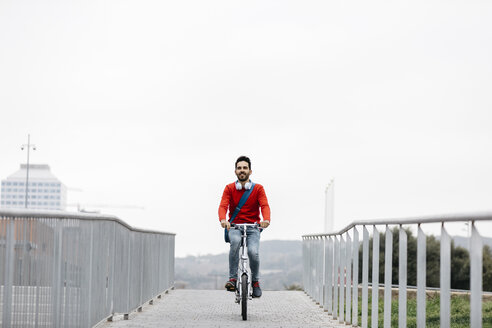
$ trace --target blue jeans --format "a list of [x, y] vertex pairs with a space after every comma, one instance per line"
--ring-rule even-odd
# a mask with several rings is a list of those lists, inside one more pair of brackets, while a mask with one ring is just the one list
[[[254, 227], [247, 227], [247, 248], [249, 260], [249, 265], [251, 270], [252, 276], [252, 281], [259, 281], [259, 266], [260, 262], [259, 255], [259, 249], [260, 233], [259, 229], [255, 229]], [[231, 229], [229, 232], [230, 243], [229, 264], [229, 277], [232, 278], [237, 279], [238, 273], [239, 257], [239, 253], [241, 242], [242, 231], [240, 230]]]

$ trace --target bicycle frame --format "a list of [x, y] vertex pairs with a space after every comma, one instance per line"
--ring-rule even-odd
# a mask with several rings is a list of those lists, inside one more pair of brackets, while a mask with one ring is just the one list
[[249, 260], [247, 252], [247, 228], [252, 227], [257, 228], [258, 224], [235, 224], [234, 228], [241, 231], [241, 236], [242, 240], [240, 250], [240, 257], [238, 269], [238, 276], [236, 290], [236, 303], [240, 303], [243, 296], [242, 287], [241, 289], [243, 279], [247, 279], [248, 290], [247, 293], [247, 299], [252, 300], [252, 286], [251, 275], [249, 267]]

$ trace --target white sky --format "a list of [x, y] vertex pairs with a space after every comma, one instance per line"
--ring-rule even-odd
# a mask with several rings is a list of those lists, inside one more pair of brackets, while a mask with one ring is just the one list
[[224, 186], [234, 180], [234, 160], [243, 153], [252, 159], [253, 181], [264, 184], [272, 211], [272, 226], [262, 234], [264, 239], [298, 239], [302, 234], [323, 231], [324, 189], [331, 178], [335, 178], [335, 228], [340, 228], [355, 220], [492, 209], [492, 1], [271, 1], [134, 1], [1, 0], [0, 9], [0, 178], [5, 178], [25, 162], [26, 153], [19, 150], [30, 132], [38, 150], [31, 155], [32, 163], [46, 163], [66, 185], [84, 192], [69, 191], [69, 202], [144, 206], [145, 210], [106, 208], [102, 212], [116, 215], [134, 227], [177, 232], [176, 255], [215, 253], [227, 251], [217, 217], [217, 209]]

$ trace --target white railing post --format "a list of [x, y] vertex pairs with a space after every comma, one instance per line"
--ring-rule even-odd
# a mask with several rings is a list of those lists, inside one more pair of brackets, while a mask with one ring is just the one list
[[317, 246], [318, 251], [317, 262], [319, 263], [318, 270], [318, 278], [317, 282], [318, 288], [318, 298], [320, 306], [321, 307], [323, 307], [323, 300], [324, 274], [324, 238], [319, 236]]
[[311, 261], [312, 265], [311, 284], [311, 293], [310, 295], [315, 302], [316, 300], [316, 263], [315, 258], [316, 252], [315, 241], [316, 241], [315, 237], [313, 237], [310, 242], [311, 246]]
[[325, 242], [325, 289], [324, 291], [325, 295], [324, 310], [328, 312], [331, 315], [333, 311], [332, 303], [333, 279], [333, 244], [331, 236], [328, 236]]
[[353, 246], [352, 250], [353, 254], [353, 287], [352, 298], [353, 296], [352, 303], [352, 326], [358, 326], [358, 301], [359, 267], [359, 240], [358, 231], [355, 226], [353, 229]]
[[399, 328], [406, 328], [407, 312], [407, 235], [403, 227], [400, 224], [399, 237], [399, 302], [398, 306], [399, 314]]
[[440, 256], [441, 260], [440, 267], [440, 326], [443, 328], [450, 327], [450, 290], [451, 282], [450, 275], [451, 263], [450, 259], [451, 253], [451, 240], [449, 235], [446, 230], [443, 221], [441, 231], [441, 243]]
[[351, 299], [352, 279], [352, 274], [351, 276], [352, 270], [351, 271], [352, 263], [352, 259], [353, 255], [352, 250], [352, 241], [348, 232], [347, 231], [346, 238], [346, 265], [347, 269], [346, 274], [346, 309], [345, 322], [349, 324], [351, 321]]
[[335, 236], [334, 239], [334, 253], [335, 259], [333, 283], [333, 319], [338, 319], [338, 301], [339, 297], [338, 293], [339, 289], [340, 277], [339, 273], [340, 271], [340, 256], [339, 249], [340, 247], [339, 242], [337, 236]]
[[419, 223], [418, 227], [417, 246], [417, 328], [425, 328], [426, 324], [426, 237]]
[[345, 242], [343, 236], [344, 235], [340, 235], [340, 247], [339, 252], [340, 263], [339, 286], [339, 313], [338, 318], [340, 323], [343, 323], [344, 319], [344, 301], [345, 279], [345, 265], [346, 261], [345, 254]]
[[306, 280], [306, 274], [307, 264], [306, 257], [307, 259], [306, 248], [306, 237], [304, 236], [302, 236], [302, 252], [303, 270], [303, 274], [302, 279], [304, 291], [306, 291], [306, 285], [307, 287]]
[[362, 272], [362, 315], [361, 322], [363, 328], [367, 328], [368, 324], [368, 275], [369, 253], [369, 234], [366, 226], [364, 224], [363, 229], [363, 252], [362, 257], [363, 255]]
[[2, 327], [9, 328], [11, 327], [12, 315], [12, 301], [14, 268], [15, 262], [14, 246], [15, 242], [14, 229], [15, 220], [6, 220], [6, 228], [5, 263], [5, 267], [0, 269], [4, 270], [5, 280], [3, 291], [3, 304], [2, 323]]
[[393, 236], [391, 231], [388, 225], [386, 225], [385, 248], [385, 276], [384, 299], [384, 328], [391, 328], [391, 313], [392, 291], [392, 265], [393, 243]]
[[315, 256], [316, 252], [315, 241], [315, 237], [313, 237], [310, 242], [311, 248], [311, 261], [312, 265], [311, 282], [311, 293], [310, 295], [315, 302], [316, 300], [316, 294], [315, 296], [316, 288], [316, 267]]
[[308, 289], [307, 287], [309, 297], [313, 298], [313, 269], [314, 271], [313, 265], [314, 267], [313, 258], [313, 248], [311, 244], [312, 244], [313, 237], [308, 237], [307, 243], [308, 247], [309, 270], [308, 271]]
[[93, 291], [92, 286], [93, 272], [94, 272], [93, 268], [94, 254], [94, 226], [92, 223], [89, 228], [90, 232], [90, 239], [88, 239], [89, 243], [90, 243], [88, 248], [89, 254], [89, 261], [85, 263], [87, 272], [87, 282], [86, 286], [88, 286], [87, 291], [87, 299], [85, 300], [85, 304], [87, 307], [87, 311], [84, 319], [90, 326], [92, 317], [92, 303], [93, 305], [92, 295]]
[[470, 306], [471, 310], [470, 317], [471, 328], [477, 328], [482, 326], [482, 263], [483, 249], [482, 240], [473, 220], [471, 223], [472, 230], [470, 244], [470, 258], [471, 262], [470, 275], [470, 283], [471, 293]]
[[378, 316], [379, 286], [379, 232], [374, 224], [373, 229], [373, 244], [372, 279], [372, 300], [371, 319], [373, 328], [378, 328]]
[[319, 237], [316, 237], [314, 242], [315, 252], [314, 257], [316, 270], [315, 279], [314, 284], [315, 282], [315, 292], [314, 296], [317, 304], [320, 304], [319, 293], [320, 295], [320, 287], [321, 287], [319, 283], [320, 271], [321, 264], [319, 260], [320, 249], [319, 248]]
[[63, 225], [61, 220], [55, 220], [53, 228], [53, 257], [52, 268], [53, 272], [51, 288], [52, 290], [51, 299], [52, 309], [52, 327], [56, 328], [61, 327], [61, 306], [63, 290], [62, 281], [62, 262], [63, 240]]
[[319, 268], [318, 253], [319, 253], [318, 248], [318, 237], [314, 237], [313, 242], [313, 261], [314, 265], [313, 286], [313, 298], [316, 303], [319, 304], [318, 293], [319, 286], [318, 283]]

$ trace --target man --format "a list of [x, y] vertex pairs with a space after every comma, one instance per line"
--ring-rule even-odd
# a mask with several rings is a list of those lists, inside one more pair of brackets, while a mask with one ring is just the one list
[[[249, 178], [252, 173], [250, 159], [245, 156], [241, 156], [236, 160], [235, 167], [235, 173], [238, 179], [236, 182], [228, 184], [225, 188], [222, 197], [219, 208], [219, 219], [222, 227], [229, 229], [230, 246], [229, 261], [229, 280], [224, 287], [229, 291], [235, 291], [237, 278], [237, 273], [239, 261], [239, 252], [241, 240], [241, 232], [238, 230], [230, 230], [231, 223], [225, 218], [228, 210], [230, 219], [243, 194], [252, 187], [252, 183]], [[235, 218], [233, 223], [259, 223], [261, 228], [267, 228], [270, 223], [270, 210], [265, 192], [263, 186], [255, 183], [249, 197]], [[252, 227], [248, 227], [247, 232], [247, 242], [248, 254], [252, 275], [253, 297], [261, 297], [262, 293], [259, 283], [259, 252], [260, 230]], [[260, 207], [263, 218], [263, 221], [260, 220]]]

